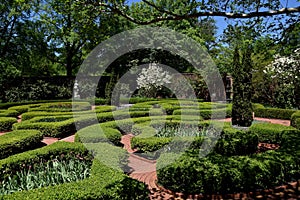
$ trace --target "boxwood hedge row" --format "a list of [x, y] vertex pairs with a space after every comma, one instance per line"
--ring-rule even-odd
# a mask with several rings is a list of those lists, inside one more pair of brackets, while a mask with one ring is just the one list
[[251, 126], [250, 129], [251, 132], [257, 134], [259, 138], [259, 142], [270, 143], [276, 144], [280, 144], [281, 142], [283, 131], [288, 130], [296, 130], [294, 127], [281, 125], [280, 124], [264, 123], [256, 123]]
[[271, 108], [256, 108], [255, 110], [254, 108], [255, 117], [270, 118], [278, 119], [282, 119], [289, 120], [291, 118], [292, 114], [293, 114], [298, 110], [289, 109]]
[[[95, 159], [92, 166], [92, 173], [90, 177], [81, 181], [61, 184], [56, 186], [52, 186], [26, 191], [22, 191], [7, 195], [0, 196], [0, 199], [29, 199], [27, 200], [36, 199], [42, 199], [63, 200], [67, 199], [71, 200], [84, 199], [111, 199], [122, 200], [120, 199], [128, 200], [132, 199], [141, 200], [148, 199], [148, 193], [145, 185], [137, 181], [130, 178], [121, 172], [113, 169], [108, 166], [102, 164], [99, 160]], [[78, 155], [83, 156], [89, 154], [86, 148], [81, 144], [77, 143], [58, 142], [41, 149], [30, 151], [10, 157], [6, 159], [0, 160], [0, 177], [10, 172], [17, 171], [22, 166], [27, 166], [42, 159], [48, 160], [56, 157], [57, 156], [68, 156], [72, 155], [74, 156]]]
[[15, 117], [16, 118], [17, 117], [19, 113], [15, 110], [0, 110], [0, 117]]
[[0, 159], [2, 159], [12, 155], [32, 149], [39, 147], [43, 138], [42, 133], [36, 130], [21, 130], [19, 131], [13, 131], [0, 136]]
[[[188, 137], [179, 139], [168, 137], [154, 137], [156, 131], [152, 126], [160, 125], [173, 126], [177, 126], [181, 122], [171, 121], [173, 122], [167, 121], [159, 120], [151, 123], [150, 126], [145, 124], [135, 125], [132, 132], [137, 136], [131, 139], [131, 146], [141, 152], [151, 152], [156, 151], [160, 149], [164, 146], [168, 144], [172, 141], [172, 146], [181, 146], [185, 143], [190, 144], [189, 148], [194, 150], [199, 151], [199, 149], [204, 147], [202, 146], [204, 139], [209, 140], [214, 138], [200, 137], [196, 137], [192, 138]], [[215, 146], [213, 151], [220, 154], [225, 155], [247, 155], [253, 153], [257, 150], [258, 138], [256, 134], [249, 132], [245, 133], [244, 131], [237, 130], [225, 125], [217, 142]], [[188, 123], [187, 126], [197, 126], [200, 130], [208, 126], [208, 123], [195, 122], [193, 123]], [[214, 141], [212, 139], [211, 143], [212, 145]], [[181, 124], [185, 124], [182, 121]], [[169, 145], [167, 149], [170, 149]]]
[[[165, 187], [174, 191], [178, 191], [186, 193], [230, 193], [246, 191], [254, 191], [258, 189], [263, 189], [272, 187], [278, 185], [300, 178], [299, 174], [300, 161], [299, 157], [300, 131], [289, 127], [284, 128], [280, 127], [280, 133], [276, 135], [276, 141], [280, 143], [280, 148], [276, 150], [267, 151], [263, 153], [239, 156], [234, 155], [228, 156], [221, 155], [220, 153], [213, 153], [206, 157], [199, 159], [199, 154], [186, 154], [170, 165], [158, 171], [158, 182]], [[255, 132], [260, 139], [266, 137], [268, 132], [273, 139], [273, 132], [277, 127], [270, 128], [263, 131], [258, 131], [258, 129], [262, 130], [270, 125], [258, 124], [249, 132]], [[173, 156], [170, 154], [165, 154], [160, 157], [157, 163], [158, 169], [168, 157]]]
[[16, 118], [8, 117], [0, 117], [0, 131], [8, 131], [12, 130], [12, 125], [15, 123], [17, 123], [17, 119]]
[[294, 128], [300, 129], [300, 111], [298, 111], [294, 113], [291, 117], [291, 126], [296, 127]]

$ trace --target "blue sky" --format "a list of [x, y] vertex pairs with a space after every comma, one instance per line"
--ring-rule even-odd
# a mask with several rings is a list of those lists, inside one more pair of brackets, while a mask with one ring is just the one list
[[[216, 25], [218, 28], [217, 35], [221, 35], [228, 24], [228, 22], [224, 20], [226, 19], [223, 17], [214, 17], [214, 18], [216, 21]], [[287, 7], [296, 7], [300, 6], [300, 2], [296, 0], [281, 0], [282, 4], [285, 5], [287, 4], [285, 3], [288, 3]], [[134, 2], [139, 2], [142, 0], [128, 0], [129, 5], [130, 4]]]

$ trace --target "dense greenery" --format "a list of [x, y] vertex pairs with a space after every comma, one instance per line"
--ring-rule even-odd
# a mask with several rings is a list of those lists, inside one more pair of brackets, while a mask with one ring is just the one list
[[25, 169], [18, 171], [14, 174], [6, 176], [2, 181], [2, 186], [0, 189], [0, 195], [10, 194], [18, 191], [27, 190], [31, 190], [36, 188], [40, 188], [48, 186], [52, 186], [68, 182], [72, 182], [81, 180], [89, 177], [90, 175], [91, 160], [87, 161], [82, 161], [74, 158], [67, 160], [61, 160], [57, 159], [47, 161], [45, 162], [35, 163], [27, 169]]

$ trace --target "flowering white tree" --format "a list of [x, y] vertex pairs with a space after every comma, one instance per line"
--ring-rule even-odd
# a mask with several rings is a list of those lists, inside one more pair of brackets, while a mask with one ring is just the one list
[[293, 92], [292, 97], [293, 95], [292, 104], [295, 104], [299, 109], [300, 107], [300, 54], [300, 48], [299, 48], [295, 50], [293, 54], [289, 56], [285, 56], [275, 55], [275, 60], [270, 64], [269, 64], [263, 72], [267, 75], [270, 76], [271, 79], [276, 82], [278, 86], [281, 91], [286, 91], [290, 90]]
[[162, 90], [163, 86], [167, 86], [171, 81], [172, 77], [169, 73], [168, 71], [165, 71], [159, 66], [155, 63], [150, 63], [148, 68], [143, 68], [141, 72], [141, 73], [138, 74], [137, 81], [138, 89], [140, 89], [145, 96], [150, 97], [156, 97], [158, 90]]

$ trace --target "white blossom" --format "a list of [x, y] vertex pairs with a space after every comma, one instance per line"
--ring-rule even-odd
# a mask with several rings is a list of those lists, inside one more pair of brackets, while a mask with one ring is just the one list
[[165, 71], [155, 63], [150, 63], [148, 68], [143, 68], [140, 74], [138, 74], [137, 83], [139, 89], [142, 88], [150, 89], [153, 87], [157, 89], [159, 89], [163, 86], [168, 84], [171, 83], [171, 79], [172, 77], [169, 73], [168, 71]]
[[272, 79], [276, 78], [281, 80], [290, 82], [290, 84], [291, 84], [299, 78], [300, 70], [300, 48], [295, 50], [293, 54], [289, 56], [284, 56], [276, 55], [274, 56], [275, 60], [270, 64], [262, 71], [266, 74], [269, 74]]

